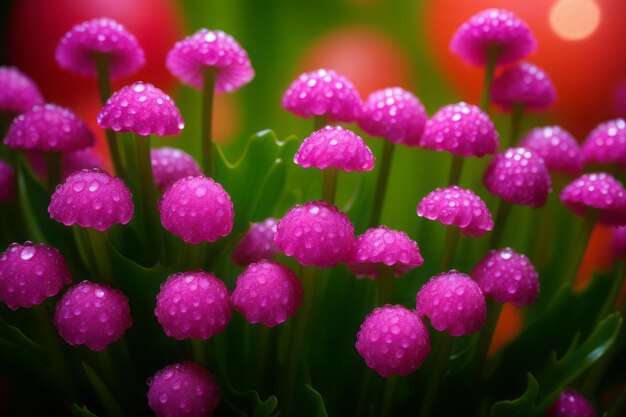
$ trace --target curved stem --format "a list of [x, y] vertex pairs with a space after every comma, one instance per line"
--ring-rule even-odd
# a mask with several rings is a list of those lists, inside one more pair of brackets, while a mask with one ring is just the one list
[[[101, 104], [104, 105], [110, 96], [112, 95], [110, 79], [110, 68], [109, 55], [105, 53], [96, 53], [94, 57], [96, 62], [96, 68], [99, 92]], [[121, 158], [119, 146], [116, 134], [110, 129], [105, 129], [105, 132], [111, 157], [116, 174], [125, 178], [125, 174]]]
[[377, 184], [374, 196], [373, 207], [370, 222], [370, 227], [374, 227], [379, 225], [384, 201], [390, 173], [395, 145], [394, 143], [388, 140], [384, 140], [383, 145], [383, 151], [381, 160], [379, 163], [381, 168], [378, 175]]
[[508, 146], [504, 149], [516, 146], [518, 140], [523, 117], [524, 111], [524, 106], [522, 102], [517, 102], [513, 104], [511, 115], [511, 122], [508, 141]]
[[502, 200], [501, 199], [500, 203], [494, 224], [494, 228], [492, 232], [489, 247], [492, 249], [496, 249], [500, 246], [502, 238], [511, 209], [512, 205], [506, 201]]
[[214, 96], [216, 73], [215, 68], [205, 66], [202, 96], [202, 162], [205, 175], [212, 178], [213, 174], [212, 158], [213, 150], [212, 127]]
[[490, 89], [493, 78], [499, 52], [499, 48], [495, 47], [491, 47], [488, 51], [487, 61], [485, 67], [485, 73], [484, 82], [480, 106], [483, 111], [487, 111], [490, 103]]
[[463, 156], [457, 155], [453, 155], [451, 165], [449, 176], [448, 185], [459, 185], [460, 180], [465, 159]]
[[46, 152], [47, 174], [48, 184], [48, 188], [51, 195], [57, 186], [61, 181], [61, 154], [58, 152]]
[[441, 266], [440, 271], [445, 272], [449, 270], [454, 258], [458, 244], [460, 234], [459, 229], [455, 226], [448, 226], [447, 228], [445, 241], [443, 250], [443, 254], [441, 260]]
[[331, 167], [322, 170], [322, 200], [323, 200], [330, 204], [334, 204], [336, 192], [338, 170]]
[[431, 370], [423, 401], [420, 407], [419, 415], [423, 417], [431, 417], [433, 408], [440, 385], [444, 378], [448, 367], [448, 363], [452, 347], [453, 337], [443, 331], [436, 333], [438, 341], [436, 350], [434, 350], [433, 366]]

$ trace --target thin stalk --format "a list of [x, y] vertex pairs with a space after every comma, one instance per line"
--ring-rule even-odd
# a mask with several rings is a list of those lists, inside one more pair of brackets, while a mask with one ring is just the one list
[[313, 309], [315, 288], [317, 279], [318, 271], [316, 267], [312, 266], [301, 266], [300, 278], [303, 286], [303, 302], [294, 325], [292, 336], [292, 342], [290, 366], [291, 378], [292, 383], [295, 384], [300, 363], [299, 362], [302, 358], [306, 358], [308, 349], [306, 337], [306, 332], [307, 328], [312, 322], [311, 317]]
[[394, 272], [393, 268], [379, 262], [377, 269], [378, 297], [379, 306], [381, 306], [392, 303], [393, 297], [393, 286]]
[[322, 170], [322, 200], [323, 200], [330, 204], [334, 204], [336, 193], [338, 170], [331, 167]]
[[394, 143], [388, 140], [383, 140], [383, 151], [381, 160], [379, 164], [381, 166], [378, 177], [374, 196], [373, 207], [370, 222], [370, 227], [374, 227], [379, 225], [384, 201], [390, 173], [395, 145]]
[[609, 313], [615, 310], [620, 291], [624, 283], [624, 279], [626, 274], [626, 261], [621, 260], [618, 265], [616, 276], [614, 276], [611, 288], [609, 294], [605, 300], [603, 305], [597, 317], [596, 322], [597, 323], [604, 319]]
[[491, 47], [488, 52], [487, 61], [485, 67], [485, 74], [482, 94], [481, 101], [481, 106], [480, 106], [483, 111], [487, 111], [490, 103], [490, 89], [493, 78], [499, 52], [499, 48], [495, 47]]
[[50, 355], [52, 368], [58, 374], [66, 388], [71, 392], [75, 389], [74, 384], [69, 372], [59, 344], [59, 340], [56, 330], [53, 326], [53, 321], [47, 307], [46, 302], [32, 308], [36, 315], [39, 322], [39, 328], [42, 329], [44, 341], [46, 348], [46, 352]]
[[457, 155], [453, 155], [451, 165], [449, 176], [448, 185], [459, 185], [460, 180], [465, 159], [463, 156]]
[[326, 115], [318, 115], [313, 117], [313, 123], [314, 131], [315, 131], [319, 130], [325, 127], [328, 123], [328, 119]]
[[89, 248], [91, 251], [91, 257], [93, 272], [102, 282], [110, 283], [113, 279], [113, 273], [107, 245], [105, 232], [100, 232], [90, 228], [82, 229], [84, 236], [83, 241], [89, 242]]
[[385, 384], [383, 400], [382, 407], [380, 415], [382, 417], [387, 417], [391, 415], [393, 405], [394, 393], [398, 378], [397, 376], [393, 376], [386, 379]]
[[443, 331], [436, 333], [438, 341], [437, 345], [437, 349], [433, 351], [434, 357], [433, 366], [431, 370], [423, 401], [420, 407], [419, 416], [424, 417], [431, 417], [433, 408], [437, 395], [439, 387], [445, 376], [448, 366], [449, 359], [452, 348], [453, 337]]
[[203, 268], [204, 264], [204, 260], [206, 244], [202, 243], [196, 244], [191, 244], [183, 243], [182, 256], [180, 268], [186, 270], [198, 268]]
[[508, 146], [505, 148], [513, 147], [516, 145], [518, 140], [523, 117], [524, 113], [524, 107], [523, 103], [519, 102], [515, 102], [512, 107], [511, 118], [510, 120], [511, 122], [508, 141]]
[[570, 269], [568, 273], [564, 275], [565, 282], [574, 285], [590, 238], [596, 223], [597, 214], [593, 213], [588, 213], [583, 219], [578, 238], [574, 242], [574, 246], [573, 257], [570, 257], [571, 262], [569, 263]]
[[452, 265], [457, 248], [460, 234], [459, 229], [455, 226], [447, 226], [446, 236], [443, 250], [443, 254], [441, 260], [441, 266], [440, 271], [445, 272], [449, 270], [451, 265]]
[[501, 200], [500, 203], [494, 224], [494, 228], [492, 232], [490, 241], [489, 246], [492, 249], [496, 249], [500, 246], [502, 238], [510, 212], [512, 208], [512, 204], [508, 203], [507, 201]]
[[213, 152], [212, 126], [213, 118], [214, 93], [215, 87], [216, 72], [215, 68], [209, 67], [205, 67], [202, 95], [202, 163], [205, 174], [209, 177], [213, 176], [212, 156]]
[[485, 324], [480, 333], [473, 355], [473, 368], [475, 372], [480, 373], [487, 358], [488, 350], [491, 343], [496, 326], [499, 319], [502, 308], [503, 305], [489, 298], [487, 302], [487, 316]]
[[82, 365], [87, 377], [95, 391], [108, 415], [112, 417], [123, 417], [124, 413], [112, 394], [104, 383], [91, 366], [84, 362], [83, 361]]
[[206, 366], [206, 362], [207, 360], [205, 348], [204, 344], [204, 340], [200, 339], [190, 339], [190, 342], [192, 350], [192, 355], [195, 362], [203, 366]]
[[61, 154], [58, 152], [46, 152], [47, 174], [48, 184], [48, 188], [51, 195], [53, 193], [57, 185], [61, 183]]

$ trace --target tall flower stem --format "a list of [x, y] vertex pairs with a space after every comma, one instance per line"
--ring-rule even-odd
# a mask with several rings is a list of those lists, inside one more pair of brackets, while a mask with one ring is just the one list
[[88, 248], [91, 252], [90, 258], [91, 262], [92, 273], [98, 277], [103, 282], [112, 282], [113, 278], [112, 264], [110, 260], [106, 240], [107, 238], [105, 232], [100, 232], [90, 228], [82, 228], [81, 231], [83, 235], [82, 242], [88, 242]]
[[496, 249], [500, 246], [502, 238], [506, 225], [510, 212], [512, 208], [512, 204], [508, 203], [507, 201], [501, 200], [500, 203], [494, 224], [494, 228], [492, 232], [490, 241], [488, 246], [492, 249]]
[[487, 111], [490, 103], [490, 89], [494, 74], [498, 56], [499, 54], [499, 49], [496, 47], [491, 47], [488, 51], [487, 61], [485, 67], [485, 74], [480, 108], [484, 111]]
[[303, 302], [292, 329], [292, 334], [289, 371], [291, 374], [290, 380], [292, 384], [295, 384], [300, 366], [299, 362], [302, 358], [306, 358], [308, 349], [307, 345], [306, 334], [307, 327], [312, 323], [311, 317], [313, 309], [315, 290], [318, 272], [317, 268], [313, 266], [301, 266], [300, 278], [303, 286]]
[[191, 338], [190, 341], [192, 351], [192, 355], [195, 362], [203, 366], [206, 366], [206, 362], [207, 360], [205, 348], [204, 344], [204, 340], [200, 339], [195, 339]]
[[624, 283], [624, 279], [626, 276], [626, 261], [623, 260], [618, 263], [616, 275], [613, 278], [613, 280], [609, 294], [605, 300], [603, 305], [597, 317], [596, 322], [597, 323], [601, 321], [611, 312], [616, 309], [616, 306], [620, 291]]
[[569, 263], [570, 269], [567, 274], [564, 275], [565, 283], [568, 283], [573, 286], [576, 280], [587, 246], [596, 223], [597, 215], [596, 213], [587, 213], [583, 220], [578, 237], [574, 242], [573, 257], [569, 258], [572, 261]]
[[487, 316], [485, 324], [480, 333], [479, 338], [474, 351], [472, 365], [474, 372], [481, 372], [482, 369], [487, 357], [489, 347], [491, 343], [496, 326], [499, 319], [502, 308], [503, 305], [489, 298], [487, 302]]
[[524, 113], [524, 107], [523, 103], [519, 102], [515, 102], [512, 107], [511, 115], [509, 136], [508, 141], [508, 146], [505, 148], [513, 147], [517, 144], [519, 137], [522, 121]]
[[434, 404], [438, 393], [439, 387], [445, 376], [448, 366], [449, 359], [452, 348], [453, 337], [444, 332], [437, 332], [436, 335], [437, 342], [433, 350], [434, 360], [429, 376], [425, 394], [419, 412], [419, 416], [424, 417], [431, 417]]
[[441, 259], [441, 272], [445, 272], [449, 270], [453, 262], [456, 251], [458, 244], [460, 233], [458, 228], [454, 226], [448, 226], [447, 228], [442, 258]]
[[394, 273], [393, 268], [381, 263], [377, 264], [377, 272], [378, 294], [378, 302], [380, 306], [392, 303], [393, 297], [393, 285]]
[[214, 95], [216, 76], [216, 70], [212, 67], [206, 67], [204, 70], [204, 78], [202, 94], [202, 162], [204, 173], [209, 177], [213, 177], [213, 168], [212, 164], [213, 150], [213, 133], [212, 131]]
[[61, 181], [61, 154], [58, 152], [46, 152], [47, 175], [48, 183], [48, 188], [51, 195], [57, 186]]
[[457, 155], [453, 155], [451, 165], [449, 176], [448, 185], [459, 185], [460, 180], [465, 159], [463, 156]]
[[[95, 56], [98, 86], [101, 103], [103, 106], [111, 95], [110, 68], [109, 55], [104, 53], [96, 53]], [[105, 132], [109, 149], [116, 174], [125, 178], [125, 174], [122, 162], [119, 146], [115, 132], [110, 129], [105, 129]]]
[[388, 140], [383, 140], [383, 151], [380, 163], [380, 169], [377, 181], [376, 190], [375, 190], [372, 213], [370, 220], [370, 227], [374, 227], [379, 225], [387, 188], [393, 156], [396, 144]]
[[325, 127], [328, 123], [328, 119], [326, 115], [318, 115], [313, 117], [313, 125], [314, 131], [320, 130], [321, 129]]
[[385, 386], [384, 390], [382, 407], [380, 415], [382, 417], [387, 417], [391, 415], [392, 410], [395, 387], [397, 383], [399, 376], [392, 376], [387, 378], [385, 382]]
[[322, 170], [322, 199], [330, 204], [334, 204], [336, 192], [338, 169], [330, 167]]

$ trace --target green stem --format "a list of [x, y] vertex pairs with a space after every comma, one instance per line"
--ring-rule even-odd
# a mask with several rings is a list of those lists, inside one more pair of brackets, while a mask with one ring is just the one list
[[515, 102], [513, 105], [511, 115], [511, 122], [507, 148], [516, 146], [518, 140], [523, 117], [524, 111], [524, 107], [523, 103], [519, 102]]
[[204, 267], [204, 262], [205, 250], [206, 246], [204, 243], [194, 244], [188, 244], [183, 242], [182, 254], [181, 261], [182, 261], [179, 266], [180, 269], [187, 270], [195, 269]]
[[390, 173], [395, 145], [394, 143], [388, 140], [383, 140], [383, 151], [381, 160], [379, 163], [381, 168], [378, 175], [377, 184], [374, 196], [373, 207], [370, 220], [370, 227], [374, 227], [379, 225], [384, 201]]
[[420, 407], [419, 415], [423, 417], [431, 417], [433, 408], [437, 395], [439, 387], [444, 378], [448, 367], [448, 363], [452, 347], [453, 337], [444, 332], [437, 332], [436, 334], [438, 339], [437, 348], [433, 350], [434, 360], [432, 369], [431, 370], [423, 401]]
[[312, 322], [311, 317], [313, 309], [315, 288], [317, 279], [318, 271], [316, 267], [312, 266], [301, 266], [300, 278], [302, 282], [303, 290], [303, 302], [299, 312], [293, 324], [292, 347], [291, 352], [290, 369], [292, 385], [296, 383], [297, 375], [300, 368], [300, 360], [307, 357], [308, 344], [306, 340], [306, 331]]
[[61, 183], [61, 154], [58, 152], [46, 152], [47, 174], [48, 184], [48, 188], [51, 195], [53, 193], [57, 185]]
[[503, 305], [489, 298], [487, 302], [487, 316], [486, 321], [480, 333], [473, 355], [473, 366], [474, 372], [482, 373], [482, 369], [487, 357], [488, 352]]
[[213, 152], [212, 126], [213, 116], [214, 94], [215, 87], [216, 71], [214, 67], [205, 67], [202, 95], [202, 162], [205, 175], [209, 177], [213, 176], [212, 156]]
[[449, 270], [453, 262], [456, 251], [457, 250], [460, 233], [459, 229], [455, 226], [451, 225], [447, 227], [447, 228], [441, 263], [440, 271], [445, 272]]
[[393, 299], [393, 286], [394, 272], [393, 268], [381, 263], [377, 264], [377, 272], [378, 294], [378, 302], [380, 306], [392, 303]]
[[194, 362], [206, 367], [207, 356], [206, 358], [206, 352], [204, 344], [204, 340], [200, 339], [190, 339], [191, 341], [192, 354]]
[[87, 377], [103, 405], [103, 408], [107, 411], [107, 415], [113, 417], [123, 417], [124, 413], [112, 394], [91, 366], [84, 362], [83, 361], [82, 365]]
[[564, 275], [566, 282], [573, 286], [575, 282], [590, 238], [596, 223], [597, 214], [588, 213], [583, 219], [579, 234], [578, 239], [574, 241], [574, 246], [573, 257], [570, 257], [570, 269], [568, 273]]
[[330, 204], [334, 204], [336, 193], [337, 181], [338, 169], [330, 167], [322, 170], [322, 200], [323, 200]]
[[494, 228], [492, 232], [490, 241], [489, 246], [492, 249], [496, 249], [500, 246], [501, 242], [506, 226], [509, 215], [513, 205], [504, 200], [501, 200], [500, 203], [494, 224]]
[[485, 68], [485, 74], [482, 95], [481, 102], [481, 106], [480, 106], [483, 111], [487, 111], [490, 103], [490, 89], [493, 78], [499, 52], [499, 48], [495, 47], [491, 47], [488, 52], [487, 60]]
[[386, 379], [383, 400], [382, 407], [380, 415], [382, 417], [386, 417], [392, 415], [392, 411], [394, 395], [395, 387], [397, 383], [398, 376], [393, 376]]
[[112, 264], [110, 260], [106, 239], [107, 239], [105, 232], [100, 232], [91, 228], [82, 229], [84, 236], [83, 241], [89, 242], [89, 248], [91, 251], [91, 256], [93, 272], [102, 282], [112, 283], [113, 277]]
[[462, 172], [463, 166], [465, 159], [463, 156], [457, 155], [453, 155], [452, 158], [451, 168], [450, 169], [448, 185], [459, 185]]
[[328, 125], [328, 119], [326, 115], [325, 114], [323, 115], [318, 115], [313, 118], [314, 131], [320, 130], [321, 129]]
[[596, 320], [596, 324], [603, 320], [609, 313], [615, 310], [620, 291], [623, 285], [626, 272], [626, 261], [619, 261], [616, 275], [613, 280], [609, 294], [605, 300], [601, 310], [598, 315]]

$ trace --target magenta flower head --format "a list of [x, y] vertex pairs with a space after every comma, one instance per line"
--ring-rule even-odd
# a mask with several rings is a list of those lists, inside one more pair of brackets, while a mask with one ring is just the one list
[[551, 190], [551, 179], [548, 171], [541, 157], [526, 148], [519, 147], [507, 149], [503, 154], [499, 154], [493, 159], [485, 172], [483, 179], [484, 185], [490, 193], [497, 196], [510, 203], [530, 206], [536, 208], [544, 205]]
[[43, 104], [44, 100], [42, 95], [34, 81], [15, 67], [10, 67], [0, 66], [0, 112], [19, 114], [29, 111], [33, 106]]
[[535, 51], [537, 47], [537, 42], [526, 23], [511, 11], [500, 9], [488, 9], [474, 15], [459, 27], [453, 36], [450, 46], [451, 51], [458, 55], [467, 62], [476, 66], [485, 66], [491, 53], [495, 53], [496, 63], [500, 65], [512, 63], [521, 59]]
[[0, 301], [4, 302], [12, 311], [21, 308], [28, 308], [41, 304], [46, 298], [56, 296], [64, 286], [71, 282], [71, 275], [66, 261], [58, 250], [44, 244], [36, 244], [26, 241], [23, 246], [13, 242], [0, 256]]
[[506, 70], [501, 74], [495, 78], [491, 86], [490, 92], [491, 100], [505, 110], [510, 110], [517, 104], [522, 105], [524, 110], [542, 110], [550, 106], [555, 102], [557, 97], [555, 88], [548, 74], [536, 66], [527, 62], [522, 62]]
[[601, 124], [594, 129], [588, 136], [583, 144], [582, 151], [583, 159], [586, 164], [592, 163], [603, 164], [616, 163], [626, 168], [626, 121], [623, 119], [615, 119]]
[[556, 401], [548, 410], [545, 415], [545, 417], [596, 417], [597, 415], [593, 408], [584, 396], [573, 390], [569, 389], [562, 392]]
[[84, 281], [70, 288], [57, 303], [53, 321], [61, 337], [70, 345], [85, 345], [93, 351], [100, 351], [123, 336], [127, 329], [131, 327], [133, 322], [130, 312], [129, 300], [122, 292], [107, 285]]
[[345, 77], [331, 70], [321, 69], [302, 74], [292, 83], [283, 96], [282, 101], [282, 107], [297, 116], [307, 118], [318, 116], [325, 116], [332, 121], [343, 122], [352, 122], [358, 119], [360, 112], [361, 102], [359, 94], [352, 82]]
[[374, 167], [374, 157], [370, 149], [360, 137], [351, 131], [340, 126], [327, 126], [315, 132], [304, 140], [294, 157], [294, 162], [299, 165], [305, 168], [313, 167], [321, 169], [334, 168], [348, 172], [353, 171], [371, 171]]
[[453, 225], [459, 228], [464, 236], [479, 236], [493, 229], [494, 225], [490, 211], [480, 197], [471, 190], [462, 188], [455, 185], [445, 188], [438, 188], [429, 194], [421, 200], [417, 207], [417, 215], [433, 221], [438, 221], [448, 226]]
[[258, 223], [253, 223], [235, 248], [232, 254], [232, 261], [237, 265], [244, 266], [265, 259], [272, 259], [281, 252], [274, 240], [277, 222], [274, 218], [270, 218]]
[[420, 143], [422, 147], [439, 151], [446, 151], [456, 155], [467, 157], [475, 156], [480, 157], [497, 152], [499, 145], [499, 137], [494, 125], [487, 114], [476, 106], [462, 102], [457, 104], [447, 105], [436, 112], [426, 123]]
[[48, 104], [41, 106], [35, 106], [29, 111], [20, 115], [14, 119], [4, 140], [4, 144], [12, 148], [28, 150], [35, 150], [49, 152], [66, 152], [93, 146], [94, 142], [94, 135], [84, 122], [68, 109], [52, 104]]
[[197, 163], [191, 155], [179, 149], [170, 147], [164, 147], [151, 150], [151, 161], [154, 180], [157, 187], [163, 191], [180, 179], [190, 176], [197, 176], [202, 175], [202, 171]]
[[260, 322], [269, 327], [273, 327], [284, 322], [290, 317], [294, 315], [302, 302], [302, 286], [298, 278], [289, 268], [272, 261], [264, 260], [257, 263], [250, 264], [242, 274], [237, 278], [236, 287], [232, 295], [232, 302], [235, 309], [241, 313], [248, 322], [255, 324]]
[[410, 310], [400, 305], [387, 305], [374, 309], [365, 319], [357, 335], [356, 349], [366, 362], [367, 366], [374, 370], [382, 377], [388, 377], [396, 375], [406, 376], [418, 369], [422, 364], [430, 352], [430, 341], [428, 333], [420, 317], [414, 310]]
[[233, 227], [234, 211], [230, 197], [220, 184], [209, 178], [201, 176], [181, 178], [165, 191], [158, 204], [161, 222], [164, 228], [188, 243], [195, 244], [203, 242], [212, 242], [229, 234]]
[[612, 231], [611, 252], [614, 259], [622, 259], [626, 260], [626, 226], [622, 226], [618, 227], [613, 227]]
[[453, 270], [431, 278], [420, 290], [416, 296], [416, 308], [420, 316], [427, 316], [435, 329], [446, 332], [453, 336], [460, 336], [472, 334], [481, 329], [486, 319], [486, 302], [483, 293], [479, 287], [468, 275]]
[[134, 215], [134, 206], [131, 193], [122, 180], [98, 169], [78, 171], [68, 177], [62, 184], [58, 186], [51, 197], [51, 201], [48, 207], [48, 212], [51, 218], [67, 226], [77, 225], [84, 228], [92, 228], [99, 231], [105, 231], [117, 224], [127, 224]]
[[349, 258], [355, 244], [354, 227], [346, 214], [342, 212], [335, 206], [322, 201], [315, 201], [300, 205], [296, 205], [278, 222], [275, 237], [275, 242], [285, 255], [292, 256], [302, 265], [314, 265], [321, 268], [335, 266]]
[[215, 81], [215, 91], [219, 93], [230, 92], [238, 89], [252, 80], [255, 74], [247, 53], [232, 36], [221, 31], [210, 31], [206, 29], [201, 29], [194, 34], [176, 43], [172, 50], [170, 50], [166, 58], [166, 65], [169, 71], [184, 83], [198, 89], [203, 88], [204, 80], [204, 69], [209, 68], [214, 68], [216, 72]]
[[393, 269], [395, 276], [400, 276], [421, 265], [424, 261], [422, 257], [417, 243], [409, 238], [405, 232], [390, 229], [384, 226], [369, 229], [363, 234], [357, 237], [352, 254], [347, 262], [350, 269], [354, 274], [360, 277], [368, 277], [372, 279], [377, 278], [377, 265], [384, 265]]
[[1, 160], [0, 161], [0, 203], [5, 203], [13, 201], [16, 197], [16, 187], [15, 174], [13, 168], [7, 163]]
[[584, 217], [593, 214], [598, 216], [598, 221], [603, 224], [612, 225], [626, 225], [626, 191], [621, 183], [612, 176], [606, 173], [593, 173], [583, 175], [563, 188], [560, 197], [561, 202], [571, 211], [576, 215]]
[[428, 117], [425, 109], [421, 102], [414, 94], [399, 87], [394, 87], [378, 90], [370, 94], [362, 106], [361, 116], [358, 121], [360, 127], [369, 135], [385, 138], [396, 144], [402, 144], [406, 146], [418, 146]]
[[580, 147], [574, 137], [564, 129], [558, 126], [548, 126], [533, 129], [522, 138], [519, 145], [532, 151], [542, 158], [548, 170], [562, 172], [572, 175], [578, 175], [582, 169], [582, 155]]
[[55, 58], [60, 67], [85, 76], [93, 77], [97, 76], [96, 63], [96, 54], [107, 55], [109, 63], [110, 78], [115, 79], [129, 74], [140, 68], [145, 62], [144, 52], [137, 40], [124, 26], [112, 19], [103, 17], [93, 19], [76, 25], [66, 33], [57, 46], [55, 54]]
[[112, 129], [116, 132], [132, 132], [139, 135], [146, 136], [153, 134], [159, 136], [172, 136], [179, 135], [184, 126], [184, 122], [180, 113], [173, 100], [161, 90], [149, 83], [137, 82], [118, 90], [109, 98], [97, 116], [98, 125], [102, 128]]
[[212, 274], [201, 270], [170, 275], [162, 285], [157, 296], [157, 303], [154, 312], [167, 336], [180, 340], [187, 338], [202, 339], [208, 339], [224, 330], [232, 316], [230, 299], [228, 290], [223, 282]]
[[471, 275], [486, 296], [490, 296], [496, 301], [500, 303], [510, 302], [519, 308], [534, 303], [539, 293], [539, 287], [538, 274], [531, 262], [525, 255], [517, 253], [509, 248], [499, 250], [491, 250], [474, 268]]
[[149, 407], [157, 417], [174, 417], [178, 416], [193, 417], [210, 417], [220, 401], [219, 388], [213, 375], [204, 368], [193, 362], [186, 361], [170, 365], [156, 372], [154, 376], [147, 381], [149, 388], [147, 395]]

